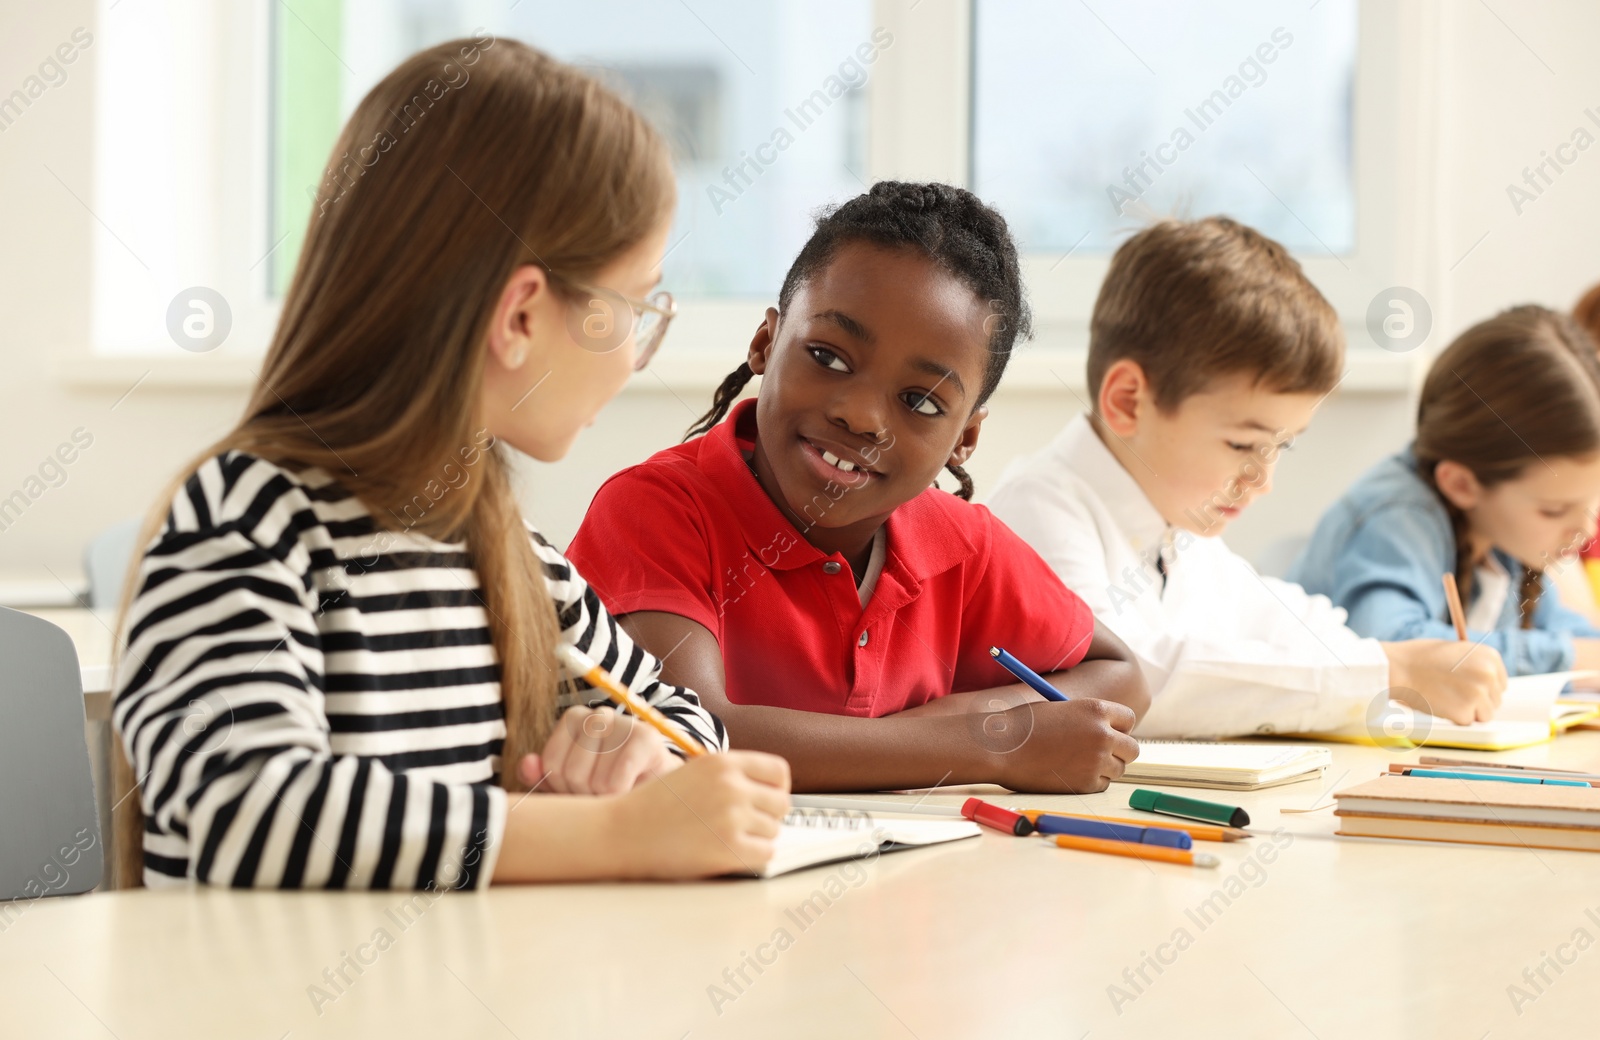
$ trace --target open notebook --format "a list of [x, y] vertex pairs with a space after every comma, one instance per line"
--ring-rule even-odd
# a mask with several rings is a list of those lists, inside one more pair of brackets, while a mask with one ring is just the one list
[[1560, 729], [1600, 730], [1600, 690], [1593, 689], [1564, 691], [1556, 703], [1560, 706], [1570, 708], [1591, 708], [1597, 713], [1593, 716], [1580, 718], [1563, 724]]
[[1594, 678], [1595, 672], [1559, 672], [1511, 678], [1494, 720], [1460, 725], [1391, 702], [1381, 716], [1334, 731], [1296, 735], [1307, 738], [1383, 746], [1424, 746], [1496, 751], [1548, 742], [1553, 735], [1581, 722], [1600, 717], [1600, 703], [1557, 699], [1561, 692], [1574, 678]]
[[1119, 782], [1234, 790], [1252, 790], [1319, 778], [1331, 761], [1331, 753], [1325, 748], [1282, 744], [1187, 742], [1141, 740], [1139, 757], [1128, 765]]
[[912, 818], [898, 818], [851, 810], [794, 808], [787, 815], [775, 844], [775, 853], [764, 869], [748, 876], [772, 877], [813, 866], [879, 853], [935, 844], [979, 836], [979, 825], [965, 820]]

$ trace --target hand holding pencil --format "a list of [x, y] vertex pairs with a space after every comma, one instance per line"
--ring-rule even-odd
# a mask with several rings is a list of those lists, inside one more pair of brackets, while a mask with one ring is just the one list
[[684, 763], [651, 727], [637, 719], [607, 706], [592, 708], [577, 704], [562, 713], [545, 745], [536, 753], [525, 755], [519, 767], [519, 779], [529, 789], [547, 793], [600, 795], [621, 793], [662, 774], [678, 769]]
[[1381, 644], [1389, 661], [1388, 697], [1412, 709], [1462, 725], [1492, 719], [1506, 689], [1507, 675], [1501, 655], [1492, 647], [1470, 641], [1462, 602], [1454, 574], [1447, 572], [1441, 578], [1448, 611], [1457, 639], [1417, 639]]
[[631, 714], [622, 714], [610, 707], [573, 706], [563, 713], [542, 750], [525, 756], [519, 766], [519, 779], [531, 789], [557, 794], [617, 794], [680, 767], [682, 762], [660, 737], [681, 749], [688, 758], [704, 755], [706, 750], [649, 704], [623, 686], [587, 656], [565, 644], [557, 649], [562, 663]]
[[[1455, 573], [1446, 571], [1442, 577], [1448, 610], [1459, 643], [1470, 643], [1465, 611]], [[1473, 710], [1473, 719], [1467, 721], [1485, 721], [1492, 719], [1502, 700], [1507, 680], [1504, 664], [1497, 651], [1492, 651], [1494, 667], [1488, 683], [1489, 702], [1486, 713], [1481, 703]], [[1476, 650], [1480, 652], [1488, 648], [1472, 646], [1466, 648], [1461, 663]]]
[[[639, 775], [606, 809], [619, 820], [610, 832], [623, 847], [616, 851], [627, 864], [622, 876], [671, 878], [711, 876], [732, 872], [754, 872], [770, 860], [783, 815], [787, 812], [790, 777], [787, 761], [777, 756], [748, 750], [713, 754], [578, 649], [562, 643], [556, 651], [564, 666], [633, 714], [626, 716], [599, 709], [645, 739], [627, 742], [671, 760], [670, 766]], [[689, 758], [683, 767], [656, 734], [682, 749]], [[598, 712], [583, 708], [582, 722], [593, 719]]]
[[1390, 699], [1414, 710], [1461, 724], [1491, 719], [1499, 705], [1507, 682], [1505, 668], [1497, 650], [1488, 646], [1462, 643], [1456, 640], [1419, 639], [1381, 644], [1389, 660], [1388, 686], [1383, 692]]

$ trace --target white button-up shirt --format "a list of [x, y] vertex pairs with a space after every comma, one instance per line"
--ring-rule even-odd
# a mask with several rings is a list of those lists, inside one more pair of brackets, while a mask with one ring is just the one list
[[1346, 611], [1292, 583], [1261, 575], [1216, 537], [1203, 537], [1168, 525], [1130, 474], [1100, 440], [1086, 416], [1078, 416], [1046, 448], [1010, 463], [985, 504], [1042, 555], [1062, 580], [1137, 654], [1152, 693], [1153, 706], [1134, 732], [1144, 738], [1208, 737], [1320, 731], [1359, 722], [1388, 686], [1388, 660], [1378, 641], [1360, 638], [1344, 624]]

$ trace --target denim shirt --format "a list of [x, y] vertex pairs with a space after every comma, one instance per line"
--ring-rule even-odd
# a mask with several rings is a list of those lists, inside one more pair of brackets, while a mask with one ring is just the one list
[[[1348, 611], [1348, 625], [1359, 634], [1388, 642], [1422, 638], [1456, 639], [1442, 585], [1442, 575], [1455, 567], [1456, 544], [1448, 514], [1437, 492], [1419, 475], [1411, 447], [1371, 468], [1324, 514], [1288, 577], [1313, 593], [1321, 593]], [[1510, 676], [1570, 669], [1574, 658], [1573, 639], [1600, 636], [1584, 617], [1561, 605], [1547, 577], [1529, 630], [1521, 629], [1519, 592], [1525, 568], [1496, 548], [1493, 554], [1511, 578], [1511, 588], [1493, 632], [1469, 632], [1470, 638], [1499, 651]]]

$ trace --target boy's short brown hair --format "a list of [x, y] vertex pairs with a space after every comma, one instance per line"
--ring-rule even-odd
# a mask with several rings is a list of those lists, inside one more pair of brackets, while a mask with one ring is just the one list
[[1237, 374], [1253, 375], [1256, 384], [1284, 393], [1327, 393], [1337, 384], [1343, 366], [1344, 336], [1335, 310], [1305, 276], [1300, 266], [1279, 243], [1229, 218], [1214, 216], [1192, 221], [1164, 220], [1137, 233], [1116, 251], [1095, 304], [1090, 329], [1088, 384], [1096, 395], [1110, 365], [1124, 357], [1138, 362], [1150, 381], [1158, 408], [1169, 412], [1217, 378]]

